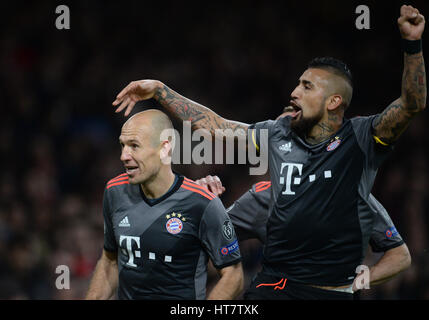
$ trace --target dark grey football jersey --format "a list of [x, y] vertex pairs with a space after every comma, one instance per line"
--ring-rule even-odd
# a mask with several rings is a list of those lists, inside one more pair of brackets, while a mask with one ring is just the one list
[[[250, 239], [258, 239], [264, 244], [266, 240], [266, 225], [269, 213], [269, 205], [271, 197], [271, 181], [262, 181], [254, 185], [228, 208], [227, 212], [234, 226], [239, 241]], [[404, 242], [397, 230], [386, 210], [371, 193], [367, 202], [375, 215], [373, 227], [370, 238], [369, 243], [374, 252], [384, 252], [388, 250], [402, 245]]]
[[108, 182], [104, 193], [103, 210], [105, 224], [104, 241], [104, 249], [118, 254], [119, 285], [118, 299], [205, 299], [208, 257], [218, 269], [240, 262], [241, 256], [233, 226], [220, 199], [204, 188], [195, 184], [192, 180], [180, 176], [175, 184], [165, 195], [153, 202], [146, 198], [139, 185], [129, 184], [127, 175], [121, 175]]
[[388, 250], [396, 247], [403, 244], [404, 242], [401, 236], [397, 230], [385, 208], [382, 206], [372, 194], [370, 194], [368, 203], [372, 209], [376, 214], [373, 228], [369, 242], [373, 251], [376, 252], [384, 252]]
[[[372, 123], [376, 116], [354, 118], [350, 120], [345, 119], [341, 128], [329, 139], [316, 145], [309, 145], [290, 129], [291, 117], [257, 123], [249, 127], [257, 147], [262, 143], [268, 143], [268, 162], [272, 185], [272, 192], [264, 252], [263, 271], [268, 274], [284, 277], [297, 282], [316, 285], [341, 285], [350, 284], [354, 278], [356, 268], [363, 260], [373, 227], [375, 215], [369, 206], [369, 196], [378, 168], [392, 148], [377, 145], [372, 134]], [[268, 131], [268, 141], [259, 141], [263, 137], [261, 129]]]

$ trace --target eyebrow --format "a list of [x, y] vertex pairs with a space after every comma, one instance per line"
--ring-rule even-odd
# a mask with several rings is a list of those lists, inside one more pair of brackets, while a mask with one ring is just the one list
[[139, 143], [139, 141], [134, 139], [126, 140], [125, 141], [121, 140], [120, 136], [119, 139], [119, 143], [121, 144], [125, 143], [123, 144], [128, 143]]
[[314, 86], [314, 85], [311, 81], [307, 80], [299, 80], [299, 82], [305, 85], [307, 85]]

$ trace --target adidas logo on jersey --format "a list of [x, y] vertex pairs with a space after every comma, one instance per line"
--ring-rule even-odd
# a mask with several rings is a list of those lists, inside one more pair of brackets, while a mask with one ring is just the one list
[[118, 226], [121, 227], [130, 227], [130, 225], [127, 215], [125, 218], [121, 220]]
[[279, 150], [287, 152], [291, 152], [292, 145], [291, 142], [287, 142], [289, 143], [286, 143], [280, 146], [279, 149]]

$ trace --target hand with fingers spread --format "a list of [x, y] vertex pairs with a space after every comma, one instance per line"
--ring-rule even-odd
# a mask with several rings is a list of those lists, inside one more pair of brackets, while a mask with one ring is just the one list
[[400, 16], [397, 20], [401, 35], [403, 39], [410, 40], [419, 40], [421, 39], [425, 24], [425, 20], [424, 15], [420, 14], [419, 10], [411, 6], [407, 5], [403, 5], [400, 10]]
[[195, 181], [197, 184], [206, 188], [217, 196], [220, 196], [226, 190], [223, 186], [218, 176], [213, 176], [209, 175], [204, 178], [199, 179]]
[[117, 95], [116, 100], [112, 104], [114, 106], [118, 106], [115, 112], [118, 113], [126, 108], [124, 115], [128, 116], [138, 101], [147, 100], [152, 98], [155, 94], [157, 89], [162, 87], [162, 83], [156, 80], [140, 80], [138, 81], [133, 81], [129, 84]]

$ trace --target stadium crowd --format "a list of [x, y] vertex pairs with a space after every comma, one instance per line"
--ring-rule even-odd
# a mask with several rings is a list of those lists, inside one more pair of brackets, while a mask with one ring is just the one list
[[[133, 79], [146, 78], [160, 79], [174, 89], [210, 107], [226, 117], [250, 123], [276, 117], [281, 111], [306, 63], [315, 56], [330, 55], [347, 61], [354, 75], [355, 89], [353, 100], [346, 116], [367, 115], [379, 112], [399, 95], [402, 69], [402, 59], [396, 23], [400, 3], [393, 2], [388, 8], [372, 7], [371, 30], [361, 31], [354, 28], [354, 7], [351, 3], [336, 2], [335, 6], [317, 2], [308, 7], [302, 2], [264, 4], [260, 2], [244, 6], [213, 2], [190, 8], [175, 4], [153, 4], [149, 9], [144, 2], [78, 2], [70, 4], [71, 30], [55, 29], [55, 2], [48, 1], [25, 5], [2, 1], [0, 10], [5, 27], [0, 38], [0, 83], [2, 102], [0, 121], [0, 149], [3, 169], [0, 173], [0, 299], [83, 299], [103, 245], [102, 199], [105, 182], [123, 172], [118, 138], [124, 115], [115, 113], [111, 104], [119, 89]], [[397, 144], [393, 153], [379, 171], [373, 192], [387, 210], [410, 250], [413, 265], [391, 281], [362, 292], [361, 299], [429, 299], [429, 194], [429, 165], [427, 124], [429, 115], [425, 111], [413, 123]], [[246, 165], [175, 165], [176, 170], [194, 180], [209, 174], [218, 175], [227, 189], [221, 200], [227, 207], [254, 183], [268, 177], [250, 176]], [[258, 241], [242, 242], [243, 265], [248, 283], [259, 267], [261, 248]], [[70, 290], [57, 290], [55, 268], [60, 265], [68, 266], [71, 273]], [[378, 256], [369, 252], [365, 263], [373, 264]], [[156, 104], [144, 103], [138, 110]], [[304, 18], [295, 12], [305, 12]], [[209, 277], [216, 277], [214, 270]]]

